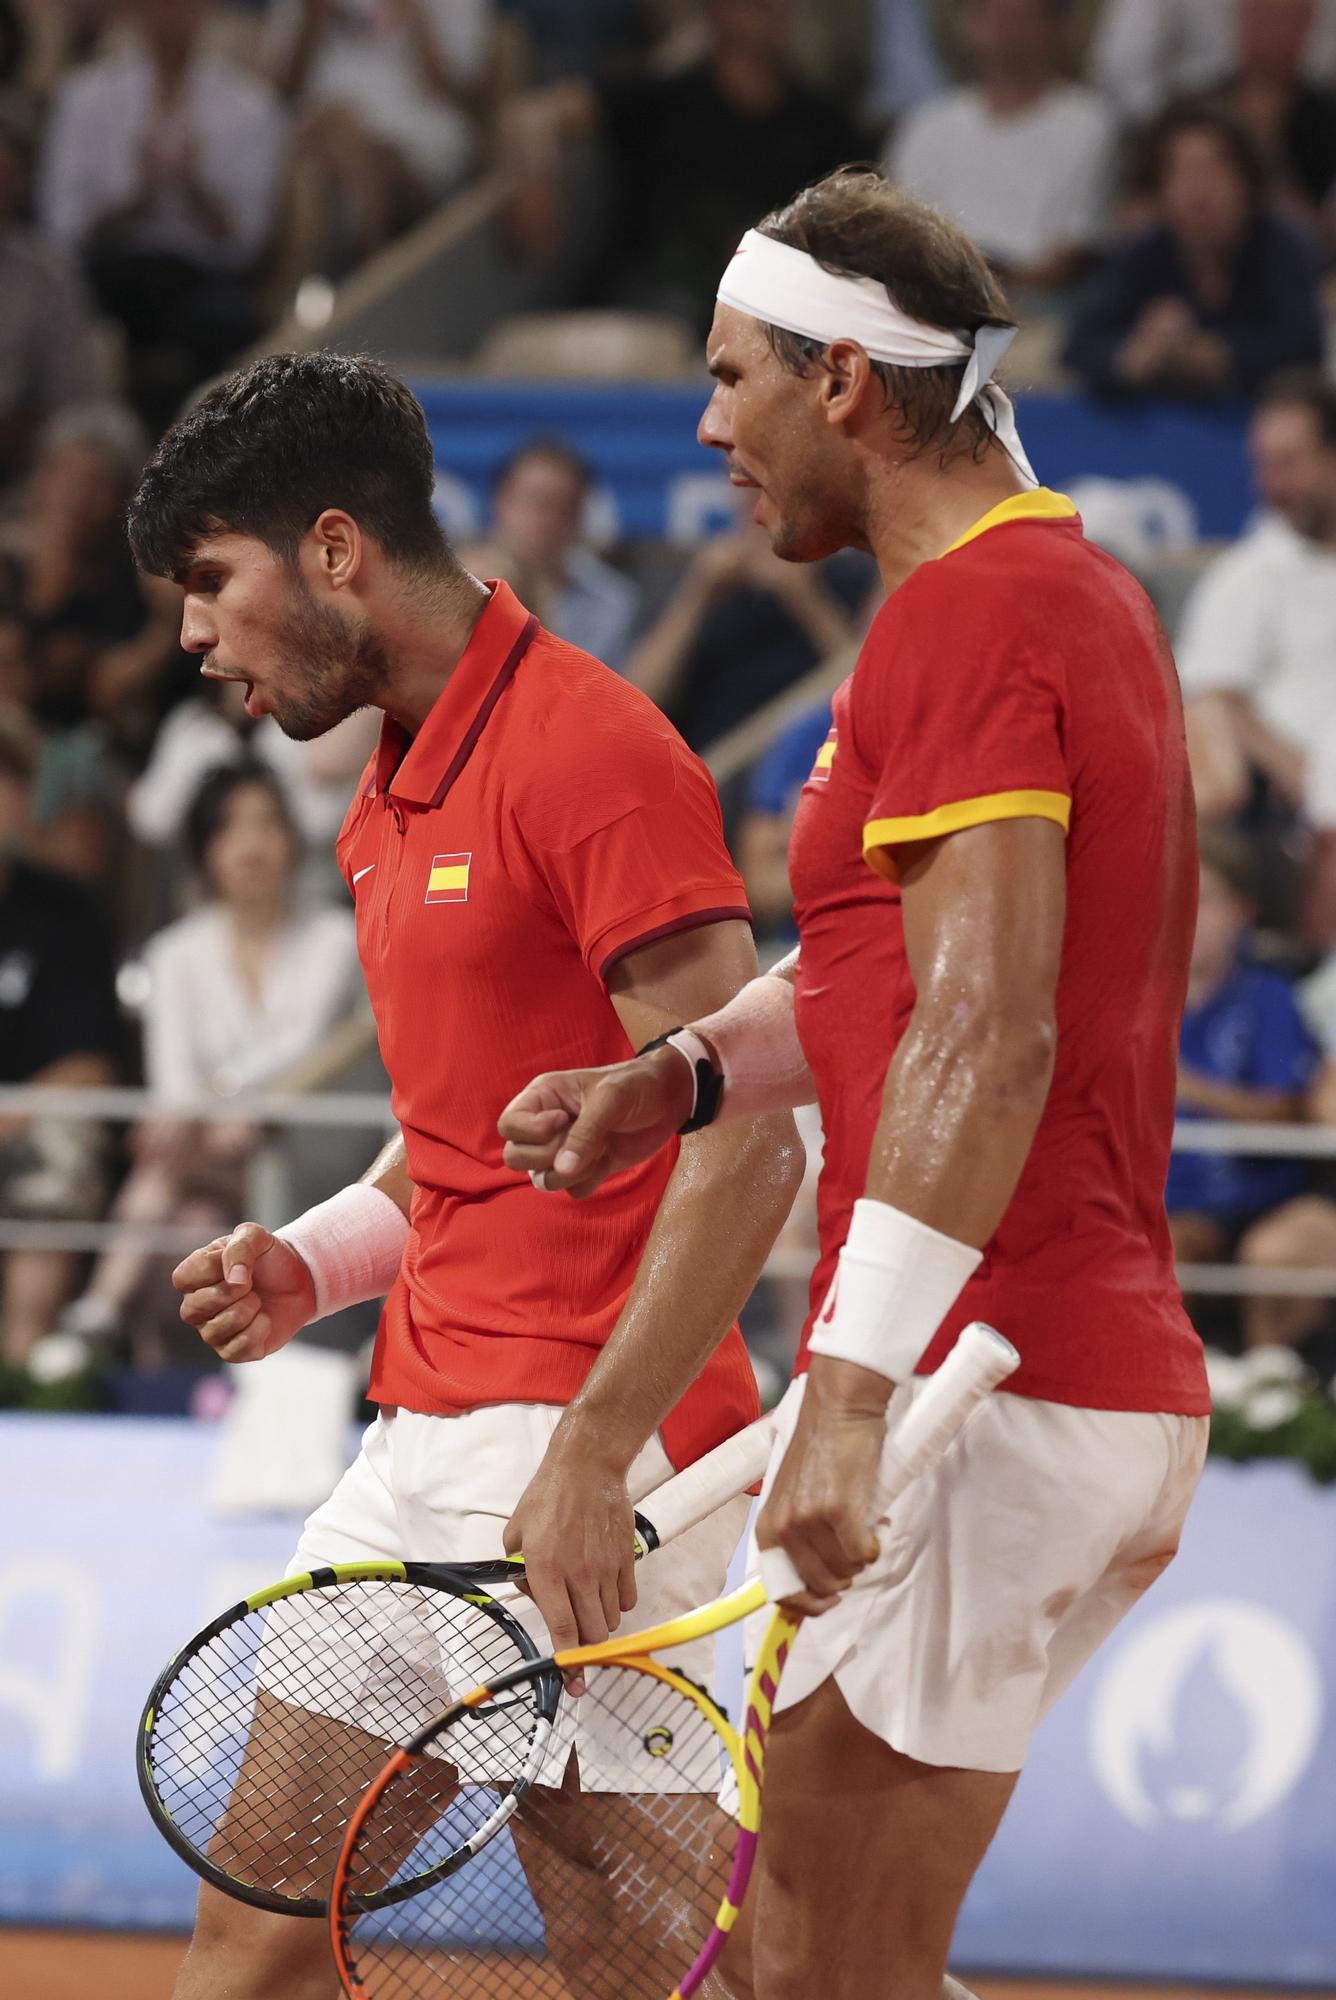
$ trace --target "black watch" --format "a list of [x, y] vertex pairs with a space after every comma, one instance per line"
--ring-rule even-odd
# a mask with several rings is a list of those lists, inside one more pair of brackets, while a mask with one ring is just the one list
[[[692, 1064], [695, 1081], [694, 1107], [690, 1116], [678, 1129], [679, 1135], [684, 1136], [702, 1129], [711, 1124], [717, 1115], [723, 1090], [723, 1076], [707, 1058], [698, 1058]], [[654, 1038], [636, 1051], [637, 1058], [669, 1044], [673, 1035], [682, 1031], [680, 1026]]]

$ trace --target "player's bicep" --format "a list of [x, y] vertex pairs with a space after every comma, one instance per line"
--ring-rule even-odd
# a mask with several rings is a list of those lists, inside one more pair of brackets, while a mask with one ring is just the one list
[[723, 1006], [758, 971], [756, 953], [750, 926], [740, 920], [723, 920], [695, 926], [630, 951], [610, 969], [607, 979], [610, 998], [633, 1049], [679, 1025], [696, 1020]]
[[985, 1028], [1051, 1019], [1055, 1004], [1066, 910], [1065, 830], [1053, 819], [1036, 817], [990, 821], [900, 850], [900, 871], [906, 950], [918, 1001], [959, 1019], [962, 1008]]

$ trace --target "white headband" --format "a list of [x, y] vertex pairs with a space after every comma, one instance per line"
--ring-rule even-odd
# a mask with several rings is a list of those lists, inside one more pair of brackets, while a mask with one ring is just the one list
[[841, 338], [857, 340], [871, 359], [901, 366], [926, 368], [968, 362], [950, 419], [954, 424], [976, 398], [989, 410], [996, 436], [1032, 484], [1038, 483], [1020, 442], [1010, 398], [990, 379], [1014, 337], [1014, 329], [983, 326], [974, 334], [944, 330], [913, 319], [895, 305], [883, 284], [870, 278], [829, 272], [807, 253], [749, 229], [728, 266], [718, 288], [719, 301], [755, 319], [827, 344]]

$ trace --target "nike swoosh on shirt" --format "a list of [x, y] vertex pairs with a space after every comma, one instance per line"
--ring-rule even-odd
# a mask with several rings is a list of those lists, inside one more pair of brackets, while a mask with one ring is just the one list
[[377, 864], [373, 863], [367, 865], [353, 874], [351, 878], [351, 883], [355, 886], [357, 882], [361, 880], [364, 875], [372, 871]]

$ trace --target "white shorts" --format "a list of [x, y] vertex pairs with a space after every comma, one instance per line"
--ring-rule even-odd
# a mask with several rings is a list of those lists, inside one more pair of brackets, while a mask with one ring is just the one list
[[[493, 1404], [460, 1415], [432, 1415], [385, 1409], [365, 1432], [360, 1453], [331, 1495], [307, 1520], [287, 1575], [330, 1564], [381, 1559], [429, 1562], [493, 1560], [503, 1555], [503, 1529], [544, 1455], [562, 1407], [543, 1404]], [[340, 1694], [338, 1719], [398, 1742], [406, 1707], [420, 1713], [424, 1724], [466, 1686], [487, 1677], [482, 1657], [444, 1659], [428, 1634], [394, 1614], [385, 1632], [385, 1679], [393, 1699], [381, 1700], [374, 1684]], [[638, 1603], [618, 1629], [626, 1634], [696, 1608], [724, 1591], [730, 1559], [746, 1527], [749, 1502], [745, 1494], [637, 1565]], [[597, 1712], [599, 1675], [593, 1673], [574, 1731], [585, 1789], [673, 1790], [661, 1762], [647, 1754], [643, 1773], [612, 1767]], [[489, 1589], [522, 1623], [545, 1653], [550, 1650], [546, 1627], [534, 1603], [510, 1583]], [[706, 1687], [714, 1685], [714, 1640], [707, 1639], [671, 1651], [670, 1663]], [[674, 1469], [657, 1439], [652, 1439], [631, 1468], [633, 1485], [670, 1478]], [[337, 1646], [338, 1607], [330, 1603], [319, 1642]], [[302, 1619], [303, 1645], [315, 1637], [309, 1602], [295, 1598]], [[718, 1781], [717, 1758], [701, 1774], [700, 1789], [713, 1791]], [[280, 1619], [274, 1621], [276, 1647], [296, 1643]], [[568, 1746], [573, 1732], [559, 1727], [558, 1744]]]
[[[777, 1708], [792, 1707], [832, 1676], [856, 1719], [891, 1747], [923, 1763], [1000, 1772], [1020, 1770], [1034, 1727], [1113, 1628], [1172, 1559], [1204, 1461], [1209, 1425], [1205, 1417], [1099, 1411], [1044, 1402], [1003, 1392], [988, 1398], [942, 1461], [914, 1484], [894, 1508], [879, 1560], [864, 1571], [834, 1609], [802, 1625], [781, 1682]], [[785, 1394], [766, 1492], [797, 1420], [804, 1383], [800, 1377]], [[923, 1382], [897, 1387], [889, 1406], [888, 1427], [894, 1428]]]

